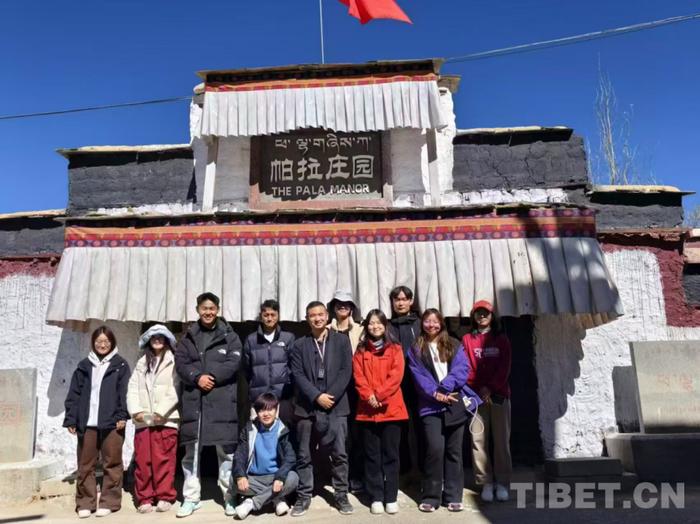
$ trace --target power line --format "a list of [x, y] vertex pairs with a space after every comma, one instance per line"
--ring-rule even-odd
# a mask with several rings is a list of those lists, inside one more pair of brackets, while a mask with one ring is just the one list
[[179, 97], [141, 101], [121, 103], [117, 104], [103, 105], [52, 111], [0, 116], [0, 120], [8, 120], [47, 116], [59, 115], [84, 112], [120, 108], [160, 104], [176, 102], [180, 101], [191, 100], [191, 96]]
[[[445, 63], [455, 63], [485, 59], [502, 56], [536, 51], [549, 48], [565, 46], [592, 40], [608, 38], [629, 33], [653, 29], [663, 26], [675, 24], [693, 20], [700, 19], [700, 13], [686, 15], [668, 18], [621, 27], [531, 43], [453, 57], [445, 59]], [[192, 100], [190, 96], [179, 97], [113, 104], [44, 112], [9, 115], [0, 115], [0, 121], [14, 120], [46, 116], [50, 116], [131, 107], [169, 103]]]
[[700, 13], [695, 14], [680, 16], [622, 27], [554, 39], [476, 53], [446, 59], [444, 63], [455, 63], [488, 58], [519, 53], [530, 52], [553, 47], [558, 47], [598, 39], [608, 38], [629, 33], [641, 31], [692, 20], [700, 18]]

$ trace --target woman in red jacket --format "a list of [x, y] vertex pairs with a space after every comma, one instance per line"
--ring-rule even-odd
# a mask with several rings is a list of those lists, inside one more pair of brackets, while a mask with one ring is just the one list
[[[472, 459], [476, 483], [482, 486], [481, 498], [486, 502], [492, 502], [495, 494], [498, 501], [506, 501], [509, 497], [509, 487], [512, 468], [510, 449], [510, 424], [511, 418], [509, 377], [511, 368], [511, 345], [506, 335], [500, 331], [491, 303], [482, 299], [474, 304], [471, 313], [471, 325], [472, 331], [463, 337], [463, 345], [470, 364], [470, 370], [467, 381], [468, 386], [479, 394], [484, 403], [478, 407], [477, 417], [483, 424], [483, 432], [472, 435]], [[489, 455], [489, 442], [491, 436], [493, 440], [493, 464]]]
[[401, 427], [400, 421], [408, 420], [408, 415], [400, 387], [403, 377], [405, 364], [402, 346], [390, 338], [388, 330], [388, 319], [381, 310], [373, 309], [367, 315], [364, 322], [364, 328], [358, 348], [353, 358], [353, 374], [355, 384], [359, 397], [356, 420], [362, 423], [365, 459], [365, 488], [372, 498], [371, 513], [376, 514], [386, 512], [392, 514], [399, 512], [397, 502], [399, 473], [399, 458]]

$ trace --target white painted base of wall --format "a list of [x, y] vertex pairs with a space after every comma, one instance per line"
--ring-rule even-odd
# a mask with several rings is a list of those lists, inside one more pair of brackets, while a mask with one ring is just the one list
[[[64, 402], [70, 383], [71, 376], [79, 361], [88, 354], [91, 332], [99, 323], [90, 326], [90, 331], [81, 333], [46, 325], [45, 318], [53, 277], [16, 274], [0, 279], [0, 339], [0, 369], [37, 368], [38, 415], [35, 458], [51, 458], [64, 463], [64, 473], [75, 469], [77, 439], [62, 427], [64, 415]], [[137, 358], [140, 323], [106, 323], [114, 330], [120, 354], [133, 366]], [[133, 426], [129, 422], [123, 456], [126, 465], [131, 459], [133, 451]]]
[[637, 419], [634, 383], [628, 379], [632, 374], [629, 341], [700, 339], [700, 328], [667, 327], [662, 286], [657, 258], [649, 251], [629, 249], [605, 254], [606, 263], [619, 290], [625, 312], [624, 316], [609, 324], [585, 331], [579, 328], [571, 317], [538, 317], [535, 322], [536, 357], [541, 433], [545, 457], [600, 456], [603, 450], [603, 439], [606, 433], [617, 431], [618, 424], [633, 425]]

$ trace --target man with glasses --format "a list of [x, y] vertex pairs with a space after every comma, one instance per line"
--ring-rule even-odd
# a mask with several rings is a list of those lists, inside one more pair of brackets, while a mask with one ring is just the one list
[[354, 510], [348, 499], [348, 459], [346, 451], [347, 420], [350, 410], [346, 393], [352, 376], [352, 351], [349, 338], [327, 328], [328, 312], [324, 303], [313, 301], [306, 306], [306, 318], [311, 331], [309, 335], [296, 340], [291, 355], [291, 366], [296, 392], [296, 404], [294, 413], [298, 420], [296, 427], [298, 445], [297, 456], [297, 470], [299, 478], [298, 497], [291, 514], [295, 517], [302, 516], [308, 511], [314, 487], [313, 476], [312, 453], [318, 443], [322, 451], [317, 457], [330, 456], [335, 505], [341, 514], [351, 514]]

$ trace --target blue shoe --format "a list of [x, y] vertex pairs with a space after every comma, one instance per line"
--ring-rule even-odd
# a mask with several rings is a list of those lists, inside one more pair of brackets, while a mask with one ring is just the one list
[[182, 518], [190, 516], [195, 511], [201, 508], [201, 501], [192, 502], [194, 501], [184, 501], [181, 505], [176, 514], [176, 518]]
[[226, 517], [227, 516], [235, 516], [236, 514], [236, 505], [235, 505], [233, 500], [226, 500], [225, 503], [224, 508]]

